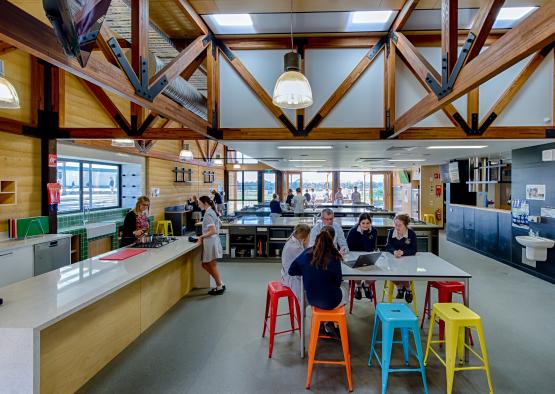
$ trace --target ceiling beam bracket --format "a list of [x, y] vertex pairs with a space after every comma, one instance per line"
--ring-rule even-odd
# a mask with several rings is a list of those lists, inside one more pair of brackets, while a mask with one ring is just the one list
[[152, 86], [148, 86], [149, 81], [148, 74], [148, 60], [142, 57], [140, 58], [141, 68], [141, 81], [140, 81], [123, 52], [116, 38], [112, 37], [108, 40], [109, 47], [115, 56], [120, 67], [123, 71], [134, 88], [136, 94], [152, 103], [155, 98], [168, 84], [168, 80], [166, 76], [164, 76], [156, 83]]
[[555, 138], [555, 128], [549, 128], [545, 130], [545, 138]]
[[392, 128], [387, 128], [383, 130], [380, 130], [379, 132], [379, 136], [381, 140], [389, 139], [394, 133], [394, 129]]
[[458, 76], [462, 68], [465, 63], [471, 48], [476, 38], [473, 32], [469, 32], [466, 40], [457, 59], [457, 61], [449, 78], [447, 82], [447, 87], [449, 92], [451, 91]]
[[213, 128], [209, 127], [208, 129], [207, 127], [207, 134], [211, 137], [217, 140], [222, 140], [223, 138], [223, 132], [221, 129]]

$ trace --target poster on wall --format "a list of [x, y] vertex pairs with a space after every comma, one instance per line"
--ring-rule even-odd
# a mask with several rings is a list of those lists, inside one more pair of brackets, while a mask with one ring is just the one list
[[518, 227], [524, 229], [529, 229], [528, 214], [529, 216], [529, 203], [525, 200], [512, 200], [512, 208], [511, 212], [512, 220], [512, 227]]
[[545, 185], [526, 185], [526, 199], [533, 200], [545, 200]]

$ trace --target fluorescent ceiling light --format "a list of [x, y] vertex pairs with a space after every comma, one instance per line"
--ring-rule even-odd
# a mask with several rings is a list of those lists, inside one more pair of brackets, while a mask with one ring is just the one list
[[304, 165], [300, 166], [295, 166], [295, 168], [323, 168], [323, 166], [319, 165]]
[[333, 149], [333, 146], [325, 145], [326, 146], [322, 145], [323, 146], [278, 146], [277, 149], [290, 150], [300, 150], [304, 149], [321, 150]]
[[387, 161], [392, 162], [424, 162], [427, 160], [425, 159], [390, 159]]
[[496, 19], [498, 21], [515, 21], [520, 19], [527, 15], [536, 9], [538, 7], [503, 7], [499, 12]]
[[394, 11], [389, 10], [387, 11], [356, 11], [351, 13], [351, 24], [382, 24], [387, 22], [391, 16]]
[[290, 159], [287, 161], [292, 162], [326, 162], [326, 160], [324, 159]]
[[115, 139], [111, 141], [111, 145], [117, 147], [135, 147], [135, 141], [131, 139]]
[[379, 165], [375, 167], [370, 166], [369, 168], [373, 170], [375, 169], [388, 168], [396, 168], [396, 166], [394, 165]]
[[223, 26], [252, 26], [253, 24], [252, 20], [249, 14], [213, 14], [212, 16], [218, 25]]
[[447, 146], [449, 145], [445, 145], [441, 146], [430, 146], [426, 148], [429, 149], [480, 149], [488, 147], [487, 145], [455, 145]]

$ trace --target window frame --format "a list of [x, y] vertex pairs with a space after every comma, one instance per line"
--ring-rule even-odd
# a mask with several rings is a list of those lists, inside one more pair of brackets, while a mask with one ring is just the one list
[[117, 205], [95, 208], [90, 208], [90, 212], [95, 211], [122, 208], [122, 165], [118, 163], [96, 161], [92, 160], [75, 159], [68, 157], [59, 157], [57, 162], [68, 162], [79, 163], [79, 210], [65, 211], [58, 213], [62, 215], [82, 212], [84, 208], [84, 190], [85, 188], [83, 183], [84, 177], [83, 164], [86, 163], [92, 167], [93, 164], [104, 165], [108, 165], [117, 167], [117, 181], [118, 179], [117, 188], [118, 197], [117, 200]]

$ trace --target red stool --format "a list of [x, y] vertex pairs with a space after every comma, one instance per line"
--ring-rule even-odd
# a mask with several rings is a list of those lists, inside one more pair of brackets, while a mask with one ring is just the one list
[[[353, 280], [349, 280], [350, 302], [349, 313], [352, 314], [352, 311], [354, 299], [355, 285], [355, 281]], [[373, 297], [373, 301], [375, 309], [377, 304], [376, 297], [375, 280], [369, 286], [374, 296]]]
[[[438, 303], [452, 303], [452, 294], [461, 294], [463, 301], [466, 305], [465, 292], [465, 287], [464, 283], [453, 281], [429, 281], [427, 285], [424, 308], [422, 313], [421, 330], [423, 327], [424, 321], [426, 316], [431, 317], [431, 310], [430, 289], [435, 287], [438, 291]], [[445, 328], [444, 322], [440, 320], [439, 325], [439, 340], [443, 340]], [[470, 332], [470, 342], [472, 346], [474, 345], [472, 335]]]
[[[299, 331], [300, 335], [300, 321], [301, 317], [300, 312], [300, 307], [296, 296], [290, 288], [281, 284], [281, 282], [274, 281], [268, 283], [267, 290], [267, 295], [265, 313], [264, 326], [262, 336], [264, 338], [266, 331], [268, 318], [270, 318], [269, 329], [270, 340], [269, 345], [269, 359], [272, 355], [275, 335], [290, 332]], [[276, 320], [276, 316], [283, 316], [288, 314], [290, 317], [291, 329], [279, 332], [275, 332]], [[278, 310], [279, 299], [283, 297], [288, 297], [289, 313], [277, 314]], [[295, 329], [295, 315], [294, 311], [296, 311], [297, 317], [297, 326]]]

